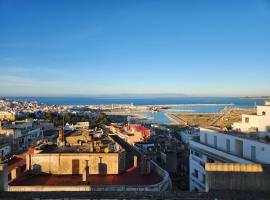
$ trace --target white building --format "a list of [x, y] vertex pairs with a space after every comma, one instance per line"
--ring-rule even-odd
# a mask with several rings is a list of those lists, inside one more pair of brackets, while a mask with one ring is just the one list
[[199, 132], [200, 130], [199, 128], [195, 128], [191, 127], [187, 129], [183, 131], [182, 131], [178, 134], [180, 134], [181, 141], [187, 144], [189, 144], [192, 139], [194, 139], [194, 138], [199, 136]]
[[19, 137], [17, 141], [18, 141], [18, 145], [22, 148], [28, 148], [32, 146], [41, 136], [41, 132], [40, 128], [35, 128], [28, 130], [24, 130], [21, 132], [21, 136]]
[[0, 134], [9, 138], [11, 143], [15, 149], [19, 148], [26, 148], [30, 147], [42, 136], [41, 133], [42, 133], [40, 128], [33, 126], [33, 123], [31, 122], [26, 122], [22, 121], [24, 122], [15, 122], [10, 125], [7, 129], [2, 129], [0, 130]]
[[233, 129], [236, 130], [238, 130], [240, 132], [259, 132], [261, 136], [270, 135], [270, 102], [266, 102], [265, 105], [261, 106], [257, 106], [257, 114], [255, 115], [245, 115], [247, 114], [242, 115], [242, 121], [238, 123], [234, 123], [233, 125]]
[[81, 129], [89, 129], [89, 124], [90, 126], [89, 122], [77, 122], [75, 126], [74, 124], [74, 128]]
[[190, 154], [189, 158], [190, 166], [190, 191], [208, 191], [207, 184], [205, 178], [205, 169], [204, 167], [205, 163], [240, 163], [244, 164], [253, 163], [265, 163], [270, 164], [270, 144], [262, 141], [258, 139], [252, 139], [249, 135], [243, 134], [228, 134], [206, 129], [200, 128], [199, 139], [190, 141]]

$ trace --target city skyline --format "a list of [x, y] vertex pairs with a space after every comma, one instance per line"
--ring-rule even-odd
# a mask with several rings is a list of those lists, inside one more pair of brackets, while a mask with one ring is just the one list
[[270, 2], [266, 0], [256, 1], [187, 1], [80, 1], [80, 3], [72, 1], [12, 1], [0, 0], [0, 26], [4, 28], [0, 32], [0, 96], [82, 96], [152, 95], [209, 96], [262, 96], [270, 95], [269, 85], [270, 61]]

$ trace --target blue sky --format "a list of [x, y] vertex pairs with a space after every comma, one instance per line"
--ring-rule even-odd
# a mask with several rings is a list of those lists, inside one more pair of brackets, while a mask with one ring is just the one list
[[270, 95], [270, 0], [175, 0], [87, 0], [83, 1], [59, 0], [23, 0], [0, 0], [0, 95], [5, 96], [15, 95], [30, 96], [92, 95], [139, 94], [181, 94], [201, 96], [231, 96], [254, 95]]

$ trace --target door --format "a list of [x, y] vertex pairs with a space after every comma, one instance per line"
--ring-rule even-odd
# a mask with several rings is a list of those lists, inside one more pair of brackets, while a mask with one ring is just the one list
[[236, 139], [235, 141], [235, 145], [236, 155], [240, 157], [243, 157], [243, 141], [239, 140]]
[[79, 174], [79, 160], [75, 159], [77, 160], [72, 160], [72, 174], [74, 175]]
[[251, 146], [251, 159], [252, 161], [256, 161], [256, 147], [255, 146]]

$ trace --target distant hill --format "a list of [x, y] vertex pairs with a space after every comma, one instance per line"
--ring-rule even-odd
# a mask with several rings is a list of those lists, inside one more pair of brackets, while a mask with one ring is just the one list
[[251, 100], [259, 99], [266, 100], [270, 100], [270, 96], [255, 96], [251, 97], [245, 96], [247, 97], [242, 97], [239, 99], [253, 99]]

